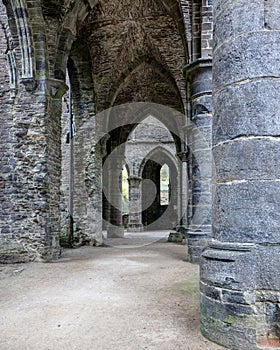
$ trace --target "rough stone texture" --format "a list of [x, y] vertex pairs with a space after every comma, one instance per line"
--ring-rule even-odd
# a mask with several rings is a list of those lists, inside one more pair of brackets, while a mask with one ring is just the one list
[[213, 36], [213, 11], [212, 0], [202, 0], [201, 13], [201, 39], [200, 43], [201, 47], [201, 57], [204, 58], [212, 58]]
[[[0, 260], [4, 262], [47, 261], [56, 258], [60, 253], [59, 236], [67, 233], [65, 220], [60, 220], [66, 212], [67, 171], [66, 116], [62, 98], [66, 91], [65, 82], [67, 67], [73, 93], [73, 110], [77, 128], [74, 149], [74, 215], [76, 234], [80, 234], [91, 244], [102, 243], [102, 209], [119, 235], [122, 231], [120, 209], [112, 204], [120, 201], [119, 178], [113, 163], [108, 170], [103, 187], [108, 187], [111, 197], [102, 203], [102, 166], [121, 144], [133, 142], [127, 138], [143, 118], [153, 114], [173, 135], [172, 146], [164, 132], [159, 142], [164, 145], [155, 158], [142, 163], [142, 176], [156, 184], [147, 188], [147, 196], [155, 197], [151, 210], [143, 215], [149, 223], [163, 213], [168, 215], [165, 224], [177, 225], [183, 210], [183, 193], [187, 193], [187, 215], [180, 224], [187, 225], [191, 260], [197, 262], [209, 238], [213, 218], [212, 240], [201, 257], [201, 290], [202, 332], [208, 337], [233, 349], [258, 349], [279, 348], [279, 225], [279, 95], [280, 58], [279, 4], [272, 0], [258, 0], [252, 3], [244, 0], [181, 0], [142, 1], [48, 0], [3, 0], [0, 4], [0, 102], [1, 191]], [[169, 210], [158, 210], [158, 196], [152, 192], [159, 184], [159, 168], [165, 161], [176, 175], [171, 187], [176, 189]], [[105, 113], [104, 109], [131, 102], [146, 102], [134, 110], [125, 107], [114, 121], [114, 112]], [[214, 111], [212, 132], [212, 86], [211, 82], [212, 32], [214, 30], [213, 72], [213, 93]], [[175, 111], [162, 115], [161, 106], [173, 107]], [[182, 171], [182, 163], [177, 166], [178, 158], [188, 162], [188, 168]], [[211, 175], [214, 180], [214, 200], [211, 206]], [[211, 143], [215, 164], [212, 176]], [[181, 71], [187, 65], [187, 83]], [[148, 149], [143, 146], [143, 152], [153, 152], [155, 144]], [[212, 23], [212, 5], [215, 16]], [[104, 111], [100, 119], [95, 117]], [[118, 155], [124, 158], [124, 151]]]
[[212, 191], [211, 187], [212, 175], [212, 155], [211, 148], [212, 142], [211, 138], [212, 132], [212, 98], [211, 94], [212, 88], [212, 63], [210, 59], [199, 59], [185, 68], [185, 74], [189, 84], [189, 96], [191, 104], [191, 109], [189, 118], [189, 122], [191, 129], [187, 137], [187, 142], [189, 149], [189, 174], [190, 178], [189, 185], [191, 188], [191, 196], [188, 204], [189, 208], [189, 221], [187, 226], [188, 250], [188, 260], [192, 262], [199, 262], [202, 251], [207, 245], [208, 239], [211, 234], [211, 223]]
[[[99, 130], [97, 126], [97, 121], [95, 117], [95, 106], [93, 96], [93, 90], [88, 59], [88, 51], [82, 48], [82, 43], [78, 42], [73, 45], [68, 70], [70, 75], [68, 85], [71, 82], [74, 125], [73, 152], [73, 209], [74, 231], [74, 239], [79, 242], [94, 245], [98, 245], [102, 243], [102, 184], [101, 177], [96, 175], [101, 172], [102, 164], [102, 150], [98, 143], [99, 139]], [[62, 184], [61, 188], [62, 194], [61, 202], [63, 222], [61, 224], [61, 234], [67, 237], [68, 231], [68, 222], [67, 218], [69, 211], [69, 163], [70, 159], [69, 128], [69, 95], [64, 95], [65, 105], [64, 112], [62, 115], [62, 125], [63, 129], [62, 138]]]
[[61, 230], [60, 235], [66, 237], [68, 236], [69, 232], [69, 202], [70, 168], [70, 133], [69, 128], [70, 122], [69, 107], [69, 93], [67, 92], [63, 98], [62, 104], [61, 127], [62, 125], [61, 136], [61, 152], [62, 156], [61, 165], [61, 196], [60, 200], [61, 224]]
[[[141, 92], [143, 84], [140, 84], [140, 92], [134, 89], [133, 100], [140, 101], [147, 100], [159, 103], [158, 97], [162, 95], [161, 104], [172, 103], [171, 95], [166, 99], [166, 91], [176, 96], [175, 107], [182, 109], [182, 104], [181, 100], [184, 96], [185, 88], [181, 70], [186, 61], [184, 49], [181, 44], [181, 37], [174, 22], [164, 7], [160, 2], [152, 1], [148, 3], [144, 1], [133, 3], [126, 0], [117, 2], [109, 2], [101, 1], [96, 10], [87, 21], [87, 29], [90, 33], [90, 47], [94, 73], [94, 84], [98, 110], [115, 103], [116, 96], [120, 94], [118, 104], [130, 101], [131, 97], [120, 92], [128, 83], [133, 82], [133, 78], [139, 72], [140, 76], [160, 74], [162, 79], [156, 79], [153, 86], [154, 92]], [[145, 73], [151, 66], [153, 71]], [[129, 81], [124, 79], [131, 74]], [[177, 60], [172, 58], [176, 53]], [[125, 93], [130, 93], [128, 88]]]
[[0, 230], [1, 234], [1, 247], [4, 242], [8, 242], [12, 235], [11, 228], [8, 224], [11, 220], [11, 216], [13, 211], [13, 204], [11, 198], [13, 190], [13, 176], [12, 176], [14, 165], [11, 142], [13, 138], [12, 133], [12, 126], [13, 126], [11, 113], [12, 107], [12, 99], [10, 99], [10, 91], [8, 70], [6, 58], [4, 55], [8, 46], [7, 38], [5, 34], [6, 28], [8, 28], [7, 18], [4, 7], [1, 2], [0, 13], [1, 18], [0, 39], [0, 50], [1, 54], [0, 59], [0, 79], [1, 93], [0, 116], [1, 123], [0, 136], [1, 158], [0, 164], [1, 164], [1, 205], [1, 226]]
[[[4, 176], [3, 193], [5, 199], [1, 230], [1, 244], [8, 244], [6, 249], [1, 249], [1, 260], [9, 261], [6, 255], [10, 256], [13, 262], [17, 261], [49, 259], [56, 258], [59, 252], [58, 239], [59, 226], [58, 193], [60, 170], [59, 166], [60, 156], [60, 147], [55, 141], [55, 136], [60, 140], [60, 128], [58, 116], [60, 109], [56, 93], [61, 88], [54, 85], [49, 81], [40, 85], [41, 93], [30, 95], [23, 85], [17, 87], [13, 71], [10, 75], [11, 84], [11, 95], [1, 95], [5, 112], [0, 114], [4, 116], [3, 123], [6, 140], [1, 138], [9, 148], [3, 152], [7, 155], [2, 158], [2, 163], [6, 158], [7, 164], [2, 167], [1, 172]], [[12, 37], [8, 43], [3, 42], [7, 36], [2, 37], [2, 54], [6, 44], [6, 50], [12, 49]], [[1, 3], [1, 19], [3, 23], [3, 28], [7, 27], [7, 18]], [[5, 71], [2, 71], [2, 85], [6, 80], [6, 89], [1, 89], [1, 93], [8, 92]], [[24, 79], [27, 73], [25, 66], [25, 73], [21, 69], [21, 73]], [[44, 119], [45, 114], [49, 115], [48, 120]], [[7, 65], [2, 61], [1, 68]], [[16, 63], [16, 52], [13, 52]]]
[[258, 1], [253, 4], [243, 1], [215, 1], [215, 43], [213, 55], [213, 95], [214, 99], [213, 136], [213, 153], [216, 172], [214, 176], [213, 231], [213, 241], [203, 253], [201, 265], [202, 331], [205, 336], [232, 349], [262, 349], [279, 348], [279, 269], [275, 266], [279, 260], [279, 231], [278, 227], [279, 189], [278, 155], [279, 133], [279, 103], [278, 99], [279, 87], [279, 32], [267, 28], [276, 24], [272, 14], [274, 7], [272, 2]]
[[136, 176], [131, 175], [128, 179], [129, 187], [129, 217], [128, 228], [129, 232], [142, 232], [143, 230], [142, 217], [142, 202], [141, 183], [142, 179]]

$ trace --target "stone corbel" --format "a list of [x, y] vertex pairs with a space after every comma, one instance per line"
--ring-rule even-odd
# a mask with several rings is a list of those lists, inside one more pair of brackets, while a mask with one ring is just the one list
[[46, 79], [45, 82], [45, 86], [46, 90], [51, 97], [55, 99], [61, 99], [62, 97], [66, 92], [69, 88], [68, 87], [63, 80], [57, 79]]
[[189, 155], [189, 151], [184, 151], [183, 152], [179, 152], [175, 155], [182, 161], [180, 162], [187, 162], [188, 160]]

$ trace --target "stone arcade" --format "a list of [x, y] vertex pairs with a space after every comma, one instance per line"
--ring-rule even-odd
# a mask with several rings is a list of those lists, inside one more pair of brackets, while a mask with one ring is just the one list
[[[280, 232], [279, 227], [280, 177], [279, 156], [280, 144], [280, 0], [134, 0], [0, 0], [0, 92], [1, 143], [0, 196], [1, 201], [0, 248], [0, 262], [48, 261], [59, 257], [61, 238], [68, 234], [69, 202], [73, 204], [74, 234], [92, 245], [102, 244], [102, 229], [107, 229], [111, 237], [124, 235], [121, 207], [120, 174], [124, 166], [128, 168], [130, 200], [129, 229], [139, 231], [154, 225], [153, 219], [165, 227], [169, 221], [171, 226], [186, 232], [188, 248], [188, 260], [201, 264], [201, 329], [205, 336], [229, 348], [250, 350], [280, 348]], [[167, 210], [159, 201], [159, 173], [165, 163], [170, 169], [169, 204]], [[72, 107], [75, 126], [74, 143], [68, 125]], [[69, 189], [73, 184], [73, 198], [69, 198]], [[159, 219], [164, 214], [167, 221]], [[148, 197], [155, 190], [154, 198]]]

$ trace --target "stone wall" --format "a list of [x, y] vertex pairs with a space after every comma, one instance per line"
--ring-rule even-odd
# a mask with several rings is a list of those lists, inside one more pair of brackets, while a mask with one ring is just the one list
[[[13, 237], [11, 223], [15, 215], [12, 197], [14, 190], [14, 182], [15, 178], [14, 173], [15, 162], [13, 156], [12, 142], [14, 138], [12, 133], [13, 127], [13, 122], [11, 113], [13, 106], [13, 100], [10, 94], [10, 89], [7, 59], [5, 54], [10, 46], [9, 42], [7, 41], [8, 21], [5, 8], [1, 1], [0, 6], [0, 19], [1, 23], [0, 30], [0, 83], [1, 93], [0, 116], [0, 120], [1, 124], [0, 133], [1, 161], [0, 159], [1, 169], [1, 207], [0, 242], [0, 247], [1, 257], [5, 252], [7, 244], [15, 246], [11, 249], [17, 249], [16, 244], [16, 240], [14, 240], [14, 245], [11, 241]], [[19, 250], [24, 251], [24, 250], [21, 246]], [[10, 55], [14, 55], [12, 51]], [[5, 256], [1, 258], [4, 260]]]
[[213, 0], [202, 0], [201, 19], [201, 57], [204, 58], [211, 58], [212, 56], [213, 42]]
[[[28, 23], [28, 13], [26, 8], [19, 8], [15, 11], [9, 2], [5, 2], [6, 9], [1, 5], [2, 13], [7, 9], [9, 16], [9, 26], [11, 30], [11, 35], [7, 47], [10, 75], [10, 93], [11, 113], [9, 117], [9, 108], [4, 108], [7, 114], [3, 123], [9, 130], [9, 162], [12, 166], [9, 170], [9, 178], [4, 179], [4, 193], [6, 201], [10, 203], [10, 214], [5, 217], [5, 221], [2, 227], [9, 233], [8, 246], [4, 246], [1, 260], [23, 261], [30, 260], [47, 260], [58, 257], [59, 251], [58, 236], [60, 229], [59, 197], [60, 177], [60, 128], [61, 98], [64, 91], [64, 85], [62, 81], [47, 79], [45, 75], [46, 69], [42, 55], [44, 51], [44, 47], [40, 45], [41, 36], [31, 37], [34, 21], [41, 19], [40, 12], [36, 12], [34, 5], [32, 19]], [[2, 14], [3, 27], [7, 26], [7, 21]], [[36, 57], [38, 46], [40, 46], [40, 54]], [[41, 31], [44, 32], [44, 23], [41, 23]], [[3, 94], [1, 101], [6, 100]]]
[[62, 182], [61, 186], [62, 194], [61, 200], [62, 216], [63, 220], [61, 229], [64, 236], [67, 236], [69, 231], [68, 222], [69, 209], [70, 205], [69, 199], [70, 173], [70, 156], [72, 151], [72, 181], [73, 191], [72, 196], [73, 206], [74, 234], [75, 242], [84, 243], [95, 245], [102, 243], [102, 229], [101, 225], [102, 215], [102, 183], [100, 174], [102, 171], [102, 156], [100, 147], [98, 145], [98, 136], [97, 123], [95, 115], [95, 106], [93, 96], [93, 88], [89, 65], [89, 58], [87, 50], [83, 47], [83, 43], [79, 41], [73, 45], [70, 61], [68, 65], [69, 77], [69, 86], [71, 85], [72, 116], [73, 120], [74, 135], [71, 147], [69, 138], [70, 126], [70, 117], [69, 113], [70, 107], [69, 94], [65, 95], [64, 100], [64, 112], [62, 115], [62, 126], [63, 130], [62, 137]]

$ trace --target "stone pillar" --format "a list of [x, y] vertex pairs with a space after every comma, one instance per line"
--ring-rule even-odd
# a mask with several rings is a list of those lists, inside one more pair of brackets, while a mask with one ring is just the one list
[[191, 193], [192, 202], [188, 204], [191, 205], [191, 213], [190, 222], [187, 230], [188, 242], [188, 260], [192, 262], [199, 262], [202, 250], [207, 246], [208, 239], [211, 233], [211, 192], [212, 170], [211, 138], [212, 116], [212, 60], [200, 58], [185, 68], [185, 75], [189, 85], [190, 114], [191, 134], [191, 139], [187, 140], [190, 151], [190, 159], [192, 170], [191, 187], [192, 195]]
[[108, 185], [109, 207], [110, 207], [109, 214], [109, 223], [107, 229], [107, 238], [117, 238], [124, 237], [124, 228], [122, 222], [122, 195], [121, 191], [122, 181], [122, 169], [124, 157], [120, 155], [115, 155], [113, 151], [109, 157], [108, 172]]
[[185, 151], [176, 154], [179, 159], [180, 169], [180, 188], [179, 209], [179, 220], [180, 224], [176, 228], [177, 231], [184, 230], [184, 232], [187, 228], [187, 217], [188, 191], [188, 182], [187, 165], [188, 153], [189, 152]]
[[16, 95], [13, 99], [11, 109], [12, 120], [7, 118], [10, 124], [9, 137], [7, 144], [9, 152], [9, 166], [1, 169], [5, 176], [1, 185], [1, 192], [0, 199], [5, 198], [5, 213], [9, 214], [0, 226], [0, 262], [46, 261], [57, 258], [60, 252], [59, 242], [60, 224], [60, 175], [61, 153], [60, 149], [61, 139], [61, 97], [67, 89], [63, 81], [50, 79], [39, 81], [37, 90], [29, 90], [21, 84]]
[[141, 184], [142, 178], [135, 176], [131, 176], [128, 178], [129, 186], [129, 219], [128, 230], [131, 232], [142, 232], [143, 230], [142, 217], [142, 207]]
[[214, 1], [215, 11], [215, 42], [213, 66], [213, 90], [215, 114], [213, 120], [213, 153], [216, 169], [216, 176], [213, 189], [214, 194], [213, 213], [213, 239], [208, 248], [202, 253], [201, 270], [201, 331], [206, 337], [231, 349], [248, 350], [280, 348], [280, 271], [279, 267], [280, 247], [279, 213], [280, 203], [280, 116], [279, 112], [280, 90], [280, 66], [279, 62], [280, 50], [280, 8], [278, 2], [260, 0], [253, 3], [239, 0], [234, 2], [222, 1]]
[[[188, 147], [187, 160], [187, 202], [186, 223], [186, 228], [185, 232], [187, 236], [187, 234], [189, 230], [191, 222], [192, 216], [192, 153]], [[186, 142], [187, 144], [191, 144], [192, 136], [192, 125], [189, 117], [187, 120], [187, 125], [183, 128], [186, 130], [184, 130], [186, 137]]]

